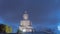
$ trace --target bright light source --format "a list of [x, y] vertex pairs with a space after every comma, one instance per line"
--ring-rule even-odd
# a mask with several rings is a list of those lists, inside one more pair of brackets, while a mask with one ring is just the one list
[[60, 31], [60, 26], [58, 26], [58, 30]]
[[23, 29], [23, 32], [26, 32], [26, 29]]

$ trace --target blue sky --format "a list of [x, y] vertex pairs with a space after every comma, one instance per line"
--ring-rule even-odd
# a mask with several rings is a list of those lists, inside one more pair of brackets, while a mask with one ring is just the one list
[[[33, 25], [32, 26], [37, 29], [37, 25], [39, 29], [42, 28], [46, 27], [51, 28], [51, 26], [54, 27], [58, 26], [57, 25], [60, 21], [60, 0], [0, 0], [0, 23], [3, 23], [8, 25], [12, 27], [13, 28], [13, 32], [16, 32], [18, 28], [20, 21], [21, 19], [22, 21], [22, 14], [23, 14], [25, 10], [27, 10], [30, 16], [30, 18], [29, 18], [32, 22]], [[48, 26], [51, 25], [50, 27]]]

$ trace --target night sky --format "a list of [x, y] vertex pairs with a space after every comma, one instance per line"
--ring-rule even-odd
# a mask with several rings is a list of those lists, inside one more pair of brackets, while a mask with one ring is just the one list
[[[28, 13], [30, 17], [29, 18], [32, 22], [33, 25], [32, 26], [36, 29], [39, 30], [43, 28], [48, 28], [46, 27], [50, 28], [53, 27], [51, 28], [56, 28], [56, 27], [60, 22], [60, 0], [0, 0], [0, 23], [5, 24], [12, 27], [13, 28], [13, 32], [16, 32], [18, 28], [20, 21], [21, 19], [22, 21], [22, 16], [25, 10], [29, 12]], [[39, 29], [37, 29], [37, 28], [38, 28]]]

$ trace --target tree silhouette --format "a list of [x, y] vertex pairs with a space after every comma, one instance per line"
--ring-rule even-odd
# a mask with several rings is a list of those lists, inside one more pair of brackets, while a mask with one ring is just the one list
[[1, 24], [0, 25], [0, 33], [6, 33], [5, 30], [5, 26], [7, 25]]

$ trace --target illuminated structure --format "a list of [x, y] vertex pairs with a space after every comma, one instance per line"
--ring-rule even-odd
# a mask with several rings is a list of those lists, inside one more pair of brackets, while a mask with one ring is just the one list
[[25, 11], [25, 13], [23, 15], [23, 20], [20, 21], [19, 31], [20, 30], [23, 32], [32, 32], [33, 30], [31, 21], [27, 18], [29, 18], [29, 14], [28, 16], [27, 11]]

